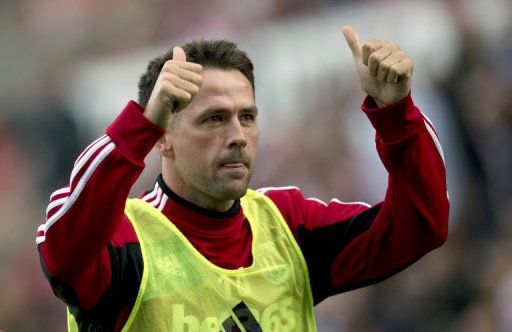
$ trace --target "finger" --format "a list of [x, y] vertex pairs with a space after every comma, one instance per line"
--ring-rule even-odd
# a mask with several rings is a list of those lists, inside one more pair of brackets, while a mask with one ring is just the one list
[[403, 79], [411, 79], [413, 74], [414, 68], [413, 62], [408, 57], [401, 62], [403, 66], [403, 70], [399, 75], [399, 81]]
[[164, 65], [161, 72], [163, 73], [167, 72], [169, 73], [173, 73], [177, 75], [182, 72], [184, 71], [188, 71], [193, 72], [200, 75], [202, 72], [202, 66], [199, 64], [191, 62], [183, 62], [175, 60], [168, 60]]
[[368, 66], [369, 59], [369, 56], [374, 52], [381, 48], [385, 45], [385, 41], [381, 39], [375, 39], [364, 43], [362, 47], [362, 63]]
[[178, 77], [184, 80], [191, 82], [196, 85], [200, 86], [202, 82], [202, 75], [198, 73], [188, 70], [180, 70], [177, 74]]
[[193, 96], [195, 96], [199, 90], [199, 86], [187, 80], [182, 79], [178, 77], [173, 77], [173, 78], [170, 82], [171, 84], [177, 88], [184, 90], [188, 92]]
[[399, 81], [411, 78], [413, 69], [412, 62], [410, 59], [406, 58], [400, 62], [393, 64], [389, 70], [389, 72], [386, 81], [389, 83], [396, 83]]
[[195, 72], [200, 74], [202, 71], [202, 65], [196, 63], [190, 62], [173, 61], [175, 62], [173, 63], [179, 67], [179, 68]]
[[369, 74], [372, 76], [377, 77], [378, 71], [379, 66], [382, 61], [392, 54], [392, 50], [388, 48], [380, 48], [375, 51], [369, 55], [368, 60], [368, 66]]
[[199, 64], [191, 62], [183, 62], [174, 60], [170, 60], [165, 63], [160, 74], [163, 75], [173, 76], [177, 76], [195, 83], [200, 84], [202, 80], [202, 75], [203, 67]]
[[387, 83], [395, 84], [398, 82], [399, 74], [400, 73], [402, 69], [399, 67], [401, 67], [400, 63], [394, 63], [390, 68], [387, 75], [386, 80]]
[[362, 55], [361, 44], [358, 33], [357, 32], [354, 27], [348, 26], [344, 26], [342, 29], [343, 34], [346, 41], [348, 45], [349, 46], [354, 59], [356, 60], [360, 60]]
[[186, 55], [184, 51], [181, 47], [177, 46], [173, 48], [173, 58], [171, 59], [178, 61], [186, 62]]
[[405, 58], [405, 53], [401, 51], [397, 51], [399, 52], [393, 52], [386, 58], [379, 63], [377, 76], [378, 80], [382, 82], [386, 82], [388, 74], [390, 69], [394, 64], [398, 63], [403, 59]]
[[[193, 63], [177, 62], [172, 62], [162, 70], [161, 75], [164, 76], [168, 80], [172, 80], [173, 77], [178, 77], [192, 82], [198, 85], [202, 82], [202, 74], [182, 67], [178, 64], [191, 64]], [[170, 60], [173, 61], [175, 60]]]
[[189, 92], [185, 90], [179, 88], [173, 85], [168, 85], [167, 84], [166, 89], [171, 97], [172, 95], [172, 112], [176, 112], [181, 110], [185, 108], [190, 102], [192, 98], [192, 94]]

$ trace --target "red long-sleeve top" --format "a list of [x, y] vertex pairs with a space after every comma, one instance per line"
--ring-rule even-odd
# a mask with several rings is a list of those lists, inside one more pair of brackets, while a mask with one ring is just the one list
[[[297, 187], [260, 188], [278, 207], [304, 254], [309, 271], [314, 301], [318, 303], [329, 296], [380, 281], [400, 271], [446, 240], [449, 208], [442, 151], [431, 123], [414, 105], [410, 95], [394, 104], [379, 109], [370, 96], [365, 99], [362, 108], [376, 130], [377, 151], [389, 174], [388, 188], [384, 200], [373, 206], [362, 203], [345, 203], [335, 199], [326, 203], [316, 199], [306, 198]], [[125, 201], [133, 184], [144, 168], [144, 159], [164, 131], [147, 120], [140, 105], [131, 101], [106, 130], [106, 134], [88, 146], [75, 163], [68, 186], [52, 193], [48, 207], [46, 222], [39, 227], [36, 238], [43, 269], [56, 295], [66, 303], [82, 328], [101, 328], [118, 331], [124, 325], [136, 298], [143, 270], [143, 262], [137, 237], [124, 212]], [[215, 212], [198, 207], [173, 193], [159, 176], [153, 189], [141, 194], [140, 198], [152, 204], [171, 220], [198, 250], [213, 263], [224, 268], [235, 269], [250, 265], [252, 261], [251, 247], [252, 235], [238, 199], [228, 212]]]

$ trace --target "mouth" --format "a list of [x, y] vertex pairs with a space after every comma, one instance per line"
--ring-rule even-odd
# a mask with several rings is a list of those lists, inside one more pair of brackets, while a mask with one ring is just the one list
[[247, 165], [245, 163], [241, 162], [231, 162], [222, 164], [221, 163], [221, 167], [224, 167], [232, 169], [238, 169], [247, 168]]
[[243, 152], [233, 153], [223, 156], [218, 162], [219, 168], [227, 171], [240, 172], [245, 173], [250, 170], [251, 166], [251, 161], [249, 157]]

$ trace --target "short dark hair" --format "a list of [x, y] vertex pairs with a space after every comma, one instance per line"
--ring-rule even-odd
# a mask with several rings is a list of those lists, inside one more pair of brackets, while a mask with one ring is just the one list
[[[202, 40], [194, 40], [182, 46], [188, 61], [200, 64], [205, 67], [224, 69], [235, 69], [240, 71], [248, 80], [255, 92], [253, 68], [253, 64], [245, 52], [239, 49], [235, 43], [225, 40]], [[155, 58], [149, 62], [145, 73], [141, 75], [138, 86], [138, 101], [141, 105], [146, 106], [151, 94], [159, 74], [165, 63], [173, 57], [172, 49], [165, 54]]]

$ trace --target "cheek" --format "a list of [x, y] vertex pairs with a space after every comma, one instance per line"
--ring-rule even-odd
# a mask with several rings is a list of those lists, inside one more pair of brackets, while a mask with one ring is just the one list
[[214, 158], [214, 155], [212, 145], [212, 140], [204, 137], [195, 137], [191, 135], [184, 136], [177, 140], [174, 148], [176, 163], [182, 166], [196, 169], [207, 168]]
[[259, 136], [259, 132], [257, 129], [252, 132], [248, 133], [247, 137], [249, 142], [249, 146], [250, 146], [253, 154], [256, 154], [257, 146], [258, 148]]

